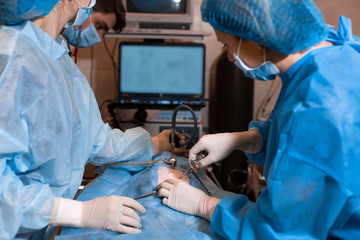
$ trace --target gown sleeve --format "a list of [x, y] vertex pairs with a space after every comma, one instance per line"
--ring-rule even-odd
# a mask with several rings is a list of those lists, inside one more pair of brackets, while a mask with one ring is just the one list
[[211, 229], [226, 239], [326, 239], [328, 233], [331, 228], [335, 226], [340, 226], [350, 218], [352, 212], [351, 207], [353, 201], [349, 192], [337, 181], [320, 169], [312, 165], [305, 162], [300, 158], [278, 151], [277, 157], [278, 161], [277, 166], [272, 166], [274, 170], [268, 184], [267, 189], [262, 192], [256, 203], [249, 201], [247, 197], [243, 195], [231, 195], [224, 198], [217, 206], [211, 220]]
[[[20, 109], [19, 87], [17, 86], [21, 79], [25, 80], [32, 77], [33, 72], [31, 67], [25, 65], [20, 58], [15, 57], [11, 54], [12, 48], [3, 47], [0, 53], [0, 94], [1, 98], [0, 125], [0, 228], [0, 238], [11, 239], [18, 233], [19, 229], [24, 233], [34, 231], [34, 229], [40, 229], [48, 225], [52, 211], [54, 196], [48, 184], [44, 184], [45, 180], [39, 173], [33, 172], [34, 179], [27, 178], [24, 173], [32, 172], [27, 170], [36, 165], [29, 158], [33, 153], [29, 151], [30, 138], [29, 133], [29, 127], [24, 116], [20, 114]], [[27, 52], [26, 47], [24, 42], [24, 52]], [[16, 42], [16, 35], [14, 37], [12, 42]], [[2, 43], [6, 43], [5, 39]]]
[[264, 166], [265, 159], [266, 153], [266, 148], [267, 144], [268, 134], [272, 119], [272, 114], [270, 114], [266, 121], [254, 121], [250, 122], [249, 127], [249, 129], [254, 128], [258, 129], [258, 130], [261, 134], [263, 137], [263, 145], [260, 151], [261, 152], [255, 153], [257, 154], [249, 153], [245, 152], [245, 154], [248, 158], [251, 161], [259, 165]]
[[[129, 129], [124, 132], [118, 129], [111, 129], [107, 124], [103, 124], [103, 125], [98, 136], [98, 143], [93, 147], [94, 158], [90, 161], [92, 164], [99, 165], [123, 161], [151, 161], [154, 151], [153, 150], [153, 144], [150, 136], [148, 132], [140, 127]], [[126, 169], [131, 170], [139, 170], [139, 166], [127, 166]], [[140, 166], [141, 167], [147, 167], [145, 166]]]

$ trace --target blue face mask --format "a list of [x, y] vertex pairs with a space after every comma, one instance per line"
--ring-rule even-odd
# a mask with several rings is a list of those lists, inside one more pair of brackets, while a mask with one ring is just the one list
[[69, 21], [68, 26], [80, 26], [88, 19], [92, 12], [92, 7], [95, 5], [96, 1], [97, 0], [91, 0], [91, 1], [88, 7], [84, 7], [77, 1], [79, 0], [75, 0], [75, 1], [80, 7], [78, 11], [74, 22], [70, 22]]
[[265, 51], [265, 47], [264, 50], [264, 63], [259, 66], [255, 68], [251, 68], [246, 65], [245, 64], [240, 58], [239, 56], [242, 39], [240, 39], [238, 50], [236, 55], [235, 52], [233, 56], [235, 60], [235, 65], [243, 71], [244, 75], [250, 78], [255, 79], [267, 81], [265, 80], [273, 80], [277, 77], [275, 76], [280, 74], [280, 73], [279, 69], [270, 61], [266, 61]]
[[74, 26], [66, 28], [62, 33], [63, 37], [66, 39], [69, 44], [76, 47], [85, 48], [90, 47], [100, 42], [101, 40], [93, 23], [90, 26], [83, 30], [76, 29]]

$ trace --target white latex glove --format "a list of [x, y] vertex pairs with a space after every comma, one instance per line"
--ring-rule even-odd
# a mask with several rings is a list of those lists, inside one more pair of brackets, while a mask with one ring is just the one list
[[198, 165], [194, 166], [194, 170], [198, 171], [199, 168], [207, 166], [222, 160], [228, 156], [232, 151], [237, 150], [241, 150], [245, 152], [252, 153], [256, 153], [260, 151], [262, 147], [263, 143], [263, 138], [259, 131], [255, 127], [247, 131], [228, 133], [223, 133], [208, 135], [203, 136], [192, 148], [189, 152], [189, 163], [196, 158], [197, 155], [203, 151], [207, 151], [207, 156], [199, 161]]
[[173, 178], [169, 178], [157, 186], [159, 196], [164, 197], [162, 201], [163, 204], [181, 212], [201, 217], [210, 221], [216, 206], [221, 201], [218, 198], [210, 197], [200, 190], [195, 188], [184, 182]]
[[204, 135], [190, 150], [189, 153], [189, 161], [194, 160], [198, 154], [199, 154], [203, 151], [207, 151], [207, 156], [200, 161], [200, 165], [195, 166], [195, 170], [199, 170], [197, 169], [203, 167], [210, 165], [214, 163], [222, 160], [228, 156], [235, 149], [236, 145], [236, 139], [232, 133], [220, 133], [218, 134]]
[[[169, 167], [159, 167], [158, 170], [158, 181], [157, 183], [159, 184], [166, 180], [166, 179], [171, 178], [178, 179], [183, 173], [183, 171], [172, 169]], [[190, 181], [189, 177], [186, 175], [180, 179], [183, 181], [189, 183]]]
[[132, 234], [141, 232], [140, 227], [141, 227], [139, 215], [135, 211], [142, 213], [146, 212], [145, 208], [139, 203], [131, 198], [118, 196], [110, 196], [108, 197], [101, 197], [91, 200], [83, 202], [79, 201], [62, 198], [55, 198], [55, 202], [54, 206], [53, 215], [50, 221], [50, 224], [56, 226], [66, 226], [84, 228], [92, 228], [108, 230], [124, 233], [132, 233]]

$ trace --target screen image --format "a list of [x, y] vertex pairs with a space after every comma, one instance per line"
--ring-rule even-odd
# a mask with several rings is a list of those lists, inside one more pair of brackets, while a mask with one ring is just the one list
[[186, 0], [127, 0], [127, 11], [129, 12], [142, 13], [158, 13], [173, 14], [177, 14], [186, 13]]
[[122, 44], [120, 46], [120, 94], [125, 93], [144, 94], [154, 94], [159, 96], [166, 95], [192, 95], [203, 96], [204, 72], [204, 44], [162, 44], [158, 45], [138, 44]]

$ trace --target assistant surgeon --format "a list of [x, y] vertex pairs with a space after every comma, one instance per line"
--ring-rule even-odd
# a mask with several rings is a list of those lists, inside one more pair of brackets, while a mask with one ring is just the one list
[[245, 195], [235, 194], [219, 199], [209, 197], [203, 192], [177, 180], [169, 179], [158, 186], [160, 195], [164, 197], [163, 203], [174, 209], [208, 219], [214, 232], [227, 239], [358, 239], [360, 235], [360, 162], [360, 40], [352, 34], [350, 19], [340, 17], [339, 28], [334, 28], [326, 25], [320, 12], [312, 0], [204, 0], [201, 7], [202, 19], [212, 25], [219, 41], [227, 46], [229, 60], [238, 66], [248, 77], [263, 80], [271, 80], [278, 76], [282, 79], [282, 88], [275, 107], [266, 121], [254, 121], [250, 123], [249, 130], [244, 132], [222, 133], [204, 136], [190, 151], [189, 161], [203, 150], [208, 152], [207, 157], [201, 160], [200, 168], [221, 160], [237, 149], [246, 152], [248, 159], [264, 167], [264, 175], [267, 181], [267, 186], [256, 202], [251, 202]]
[[68, 54], [68, 47], [59, 35], [64, 26], [81, 26], [91, 13], [96, 0], [11, 1], [0, 0], [0, 66], [0, 178], [1, 182], [0, 193], [0, 239], [49, 239], [55, 226], [66, 226], [103, 229], [126, 233], [140, 233], [141, 223], [139, 213], [145, 213], [144, 207], [133, 199], [119, 196], [100, 197], [86, 202], [72, 200], [81, 184], [85, 164], [90, 163], [97, 165], [120, 161], [131, 161], [135, 159], [142, 161], [151, 159], [153, 154], [159, 151], [170, 150], [169, 137], [170, 131], [151, 138], [147, 132], [140, 128], [131, 129], [124, 132], [117, 129], [112, 129], [102, 121], [96, 100], [88, 82]]

